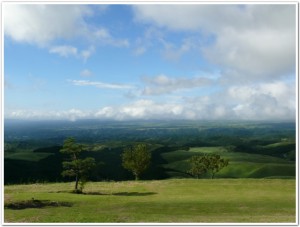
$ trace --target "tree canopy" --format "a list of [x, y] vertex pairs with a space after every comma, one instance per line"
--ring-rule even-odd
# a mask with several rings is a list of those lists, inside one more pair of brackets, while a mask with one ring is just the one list
[[198, 178], [203, 174], [208, 173], [210, 173], [212, 179], [214, 178], [215, 174], [225, 167], [229, 164], [229, 160], [221, 158], [221, 156], [217, 154], [204, 154], [206, 155], [202, 155], [192, 156], [189, 160], [191, 166], [190, 170], [187, 172]]
[[151, 160], [151, 154], [148, 150], [146, 145], [144, 144], [139, 144], [137, 145], [125, 148], [124, 151], [121, 156], [122, 158], [122, 164], [124, 168], [132, 172], [135, 177], [136, 180], [139, 180], [141, 174], [149, 167]]
[[[96, 164], [95, 159], [90, 157], [88, 157], [84, 159], [80, 159], [79, 156], [80, 154], [83, 150], [83, 146], [80, 144], [75, 143], [75, 139], [73, 138], [67, 138], [64, 142], [63, 147], [60, 151], [61, 153], [69, 155], [68, 161], [65, 161], [62, 163], [64, 171], [62, 172], [62, 176], [67, 177], [75, 177], [75, 192], [79, 193], [82, 192], [85, 183], [91, 171], [95, 168]], [[77, 187], [80, 182], [80, 188]]]

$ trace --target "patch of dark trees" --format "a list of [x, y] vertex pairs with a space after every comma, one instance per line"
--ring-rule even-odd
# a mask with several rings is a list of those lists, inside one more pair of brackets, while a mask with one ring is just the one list
[[[191, 147], [208, 147], [221, 146], [228, 149], [231, 152], [239, 152], [268, 155], [294, 161], [296, 148], [295, 139], [295, 125], [291, 123], [274, 123], [266, 125], [253, 125], [258, 127], [223, 127], [193, 128], [189, 127], [167, 128], [162, 127], [152, 128], [144, 128], [144, 130], [138, 130], [138, 127], [126, 127], [104, 128], [99, 127], [86, 129], [76, 128], [57, 131], [49, 131], [41, 130], [39, 125], [35, 126], [40, 130], [26, 132], [36, 139], [19, 137], [23, 134], [22, 130], [29, 130], [25, 126], [20, 132], [13, 128], [5, 132], [5, 141], [14, 145], [5, 147], [5, 152], [15, 152], [19, 148], [27, 148], [36, 147], [33, 152], [42, 153], [48, 153], [49, 156], [38, 161], [28, 161], [4, 158], [4, 184], [43, 182], [59, 182], [69, 180], [61, 176], [62, 168], [63, 156], [60, 152], [61, 146], [63, 139], [70, 135], [74, 136], [79, 143], [111, 143], [126, 144], [129, 142], [143, 142], [149, 144], [160, 144], [160, 147], [151, 150], [152, 158], [150, 167], [143, 174], [143, 179], [164, 179], [170, 176], [166, 173], [171, 170], [162, 167], [162, 165], [168, 163], [161, 154], [178, 150], [187, 150]], [[108, 180], [133, 180], [133, 175], [122, 167], [121, 153], [123, 152], [124, 146], [111, 146], [98, 151], [88, 151], [84, 153], [82, 158], [89, 157], [93, 157], [99, 163], [90, 177], [91, 181]], [[286, 140], [291, 141], [278, 146], [266, 146], [283, 141], [281, 140]], [[58, 127], [50, 126], [56, 129]]]

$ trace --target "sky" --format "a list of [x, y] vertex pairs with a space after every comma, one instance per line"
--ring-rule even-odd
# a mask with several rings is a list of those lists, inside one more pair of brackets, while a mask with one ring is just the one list
[[4, 43], [4, 119], [58, 120], [62, 119], [74, 121], [84, 119], [119, 120], [177, 119], [200, 120], [295, 120], [296, 112], [296, 27], [296, 4], [186, 4], [94, 4], [90, 5], [74, 4], [31, 4], [3, 3]]

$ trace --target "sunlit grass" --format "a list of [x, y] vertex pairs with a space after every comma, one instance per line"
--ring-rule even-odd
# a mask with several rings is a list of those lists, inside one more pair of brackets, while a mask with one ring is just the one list
[[55, 207], [31, 208], [16, 210], [4, 208], [5, 221], [10, 223], [23, 222], [29, 223], [34, 222], [50, 223], [57, 222], [78, 222], [83, 223], [124, 222], [152, 222], [166, 223], [181, 222], [208, 223], [240, 222], [244, 223], [267, 222], [295, 222], [295, 180], [273, 179], [218, 179], [214, 180], [206, 179], [197, 180], [193, 179], [180, 179], [175, 180], [147, 181], [136, 182], [132, 181], [122, 182], [95, 182], [86, 184], [85, 194], [73, 194], [69, 192], [73, 189], [73, 183], [60, 183], [5, 186], [5, 204], [33, 199], [70, 203], [70, 207], [61, 206]]

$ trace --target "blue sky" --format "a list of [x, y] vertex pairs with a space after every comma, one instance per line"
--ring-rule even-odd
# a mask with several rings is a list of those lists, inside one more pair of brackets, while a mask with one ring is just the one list
[[120, 120], [143, 119], [204, 119], [289, 120], [295, 119], [296, 103], [296, 58], [296, 4], [290, 4], [249, 4], [245, 5], [225, 4], [193, 4], [161, 4], [107, 5], [95, 4], [91, 5], [71, 4], [21, 4], [3, 3], [4, 35], [4, 116], [8, 119], [63, 119], [74, 120], [91, 118]]

